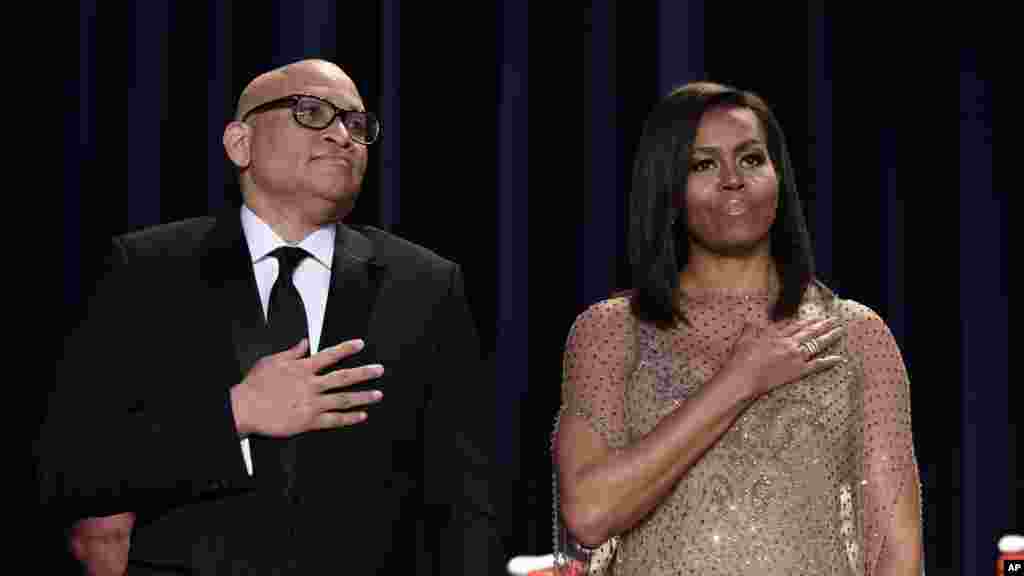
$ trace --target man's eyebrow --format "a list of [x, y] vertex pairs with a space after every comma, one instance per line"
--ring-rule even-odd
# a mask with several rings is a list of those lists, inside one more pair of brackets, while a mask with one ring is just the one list
[[340, 103], [345, 105], [339, 105], [339, 101], [332, 98], [324, 98], [333, 103], [337, 107], [344, 110], [361, 111], [365, 111], [365, 109], [361, 102], [357, 100], [343, 101]]
[[[759, 139], [753, 138], [740, 143], [734, 149], [738, 151], [758, 145], [763, 146], [763, 142]], [[711, 146], [702, 146], [700, 147], [694, 147], [692, 152], [699, 152], [711, 154], [719, 154], [719, 148]]]

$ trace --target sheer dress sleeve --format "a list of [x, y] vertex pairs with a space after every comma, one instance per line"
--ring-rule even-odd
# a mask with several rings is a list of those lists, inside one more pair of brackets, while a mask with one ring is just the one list
[[635, 329], [627, 298], [615, 298], [594, 304], [578, 316], [570, 329], [566, 343], [563, 361], [562, 395], [563, 413], [571, 413], [585, 420], [595, 432], [603, 438], [610, 448], [621, 448], [626, 444], [625, 407], [626, 382], [634, 361]]
[[919, 475], [912, 441], [909, 378], [900, 352], [891, 331], [881, 318], [867, 307], [856, 305], [857, 312], [848, 327], [849, 348], [859, 363], [863, 385], [863, 520], [865, 574], [872, 575], [886, 551], [888, 535], [895, 520], [896, 503], [902, 498], [920, 498]]

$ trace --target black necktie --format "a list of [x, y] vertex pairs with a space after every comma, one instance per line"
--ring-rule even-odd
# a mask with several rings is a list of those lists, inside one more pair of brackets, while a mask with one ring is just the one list
[[[293, 275], [296, 268], [309, 254], [301, 248], [284, 246], [269, 253], [279, 261], [279, 273], [270, 294], [267, 312], [268, 337], [273, 341], [273, 354], [295, 346], [302, 338], [308, 338], [308, 327], [305, 309], [300, 295], [293, 282]], [[259, 437], [255, 451], [258, 455], [258, 467], [254, 462], [254, 474], [264, 480], [261, 484], [281, 493], [290, 500], [294, 497], [296, 438], [275, 438]]]

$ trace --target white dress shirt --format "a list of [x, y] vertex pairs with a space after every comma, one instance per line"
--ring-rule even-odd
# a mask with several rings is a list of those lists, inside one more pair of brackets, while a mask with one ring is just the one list
[[[278, 260], [268, 254], [279, 247], [290, 245], [302, 248], [312, 255], [298, 264], [293, 277], [293, 281], [303, 301], [309, 330], [310, 355], [318, 351], [331, 275], [331, 267], [335, 242], [336, 224], [331, 224], [321, 227], [296, 244], [290, 244], [282, 239], [244, 203], [241, 209], [241, 223], [248, 246], [265, 321], [271, 289], [277, 279], [279, 268]], [[248, 438], [243, 438], [240, 442], [249, 476], [253, 474], [253, 466]]]

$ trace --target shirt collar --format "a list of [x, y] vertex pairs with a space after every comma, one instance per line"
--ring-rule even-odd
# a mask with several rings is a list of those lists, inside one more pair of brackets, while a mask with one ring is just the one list
[[[241, 222], [253, 263], [261, 260], [278, 247], [291, 245], [282, 239], [258, 216], [247, 206], [243, 204], [241, 208]], [[336, 233], [336, 224], [332, 223], [320, 227], [296, 245], [308, 252], [327, 269], [331, 269]]]

